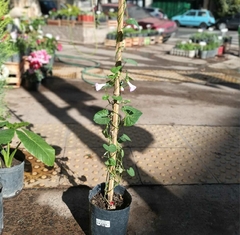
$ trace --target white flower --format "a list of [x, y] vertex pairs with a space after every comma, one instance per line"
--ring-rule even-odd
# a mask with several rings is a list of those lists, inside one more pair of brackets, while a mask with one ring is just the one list
[[30, 25], [29, 26], [30, 31], [33, 31], [33, 27], [34, 26]]
[[124, 89], [121, 85], [120, 87], [120, 90], [123, 91], [124, 91]]
[[96, 14], [99, 15], [101, 14], [101, 11], [96, 11]]
[[46, 20], [49, 16], [48, 15], [44, 15], [44, 17]]
[[52, 34], [46, 33], [48, 34], [44, 35], [50, 39], [52, 39], [53, 35], [52, 37]]
[[187, 43], [186, 41], [181, 41], [182, 46], [183, 45]]
[[109, 11], [110, 12], [114, 12], [116, 10], [114, 8], [110, 8]]
[[211, 27], [210, 26], [208, 30], [210, 31], [213, 31], [213, 28]]
[[206, 42], [202, 41], [198, 44], [200, 44], [200, 46], [206, 46]]
[[1, 65], [0, 70], [0, 81], [4, 81], [9, 75], [9, 70], [5, 65]]
[[14, 31], [10, 33], [10, 35], [12, 39], [13, 42], [16, 42], [17, 38], [17, 33], [18, 32]]
[[106, 84], [106, 83], [103, 84], [95, 83], [95, 87], [96, 91], [98, 91], [102, 89]]
[[134, 91], [137, 87], [129, 82], [128, 80], [127, 83], [128, 84], [130, 88], [130, 92]]
[[38, 35], [37, 38], [39, 39], [43, 39], [43, 36], [42, 35]]
[[60, 38], [60, 36], [57, 35], [56, 38], [57, 42]]
[[17, 26], [18, 30], [19, 29], [21, 28], [20, 23], [20, 22], [19, 18], [14, 18], [13, 21], [14, 25]]
[[192, 43], [192, 40], [190, 38], [188, 42], [191, 43]]
[[43, 35], [43, 31], [39, 29], [37, 32], [41, 35]]
[[221, 40], [224, 38], [222, 36], [218, 36], [218, 39]]

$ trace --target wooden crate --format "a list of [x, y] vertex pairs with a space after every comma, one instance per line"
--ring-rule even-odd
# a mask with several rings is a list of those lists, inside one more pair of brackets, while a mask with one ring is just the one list
[[75, 26], [75, 22], [77, 21], [71, 20], [61, 20], [60, 22], [60, 26], [69, 26], [74, 27]]
[[117, 29], [117, 23], [118, 25], [117, 20], [109, 20], [107, 24], [109, 29]]
[[132, 47], [132, 38], [126, 38], [124, 41], [124, 46], [127, 47]]
[[9, 72], [9, 76], [6, 80], [6, 82], [7, 86], [16, 87], [20, 87], [21, 83], [21, 77], [24, 72], [24, 62], [22, 61], [19, 63], [11, 62], [7, 62], [3, 64], [8, 68]]
[[105, 39], [104, 45], [110, 47], [115, 47], [116, 45], [116, 40], [114, 39]]
[[48, 25], [53, 25], [60, 26], [61, 24], [61, 20], [59, 19], [54, 20], [50, 19], [48, 19], [47, 22]]
[[136, 38], [132, 38], [132, 45], [135, 46], [139, 46], [140, 38], [138, 37], [134, 37]]

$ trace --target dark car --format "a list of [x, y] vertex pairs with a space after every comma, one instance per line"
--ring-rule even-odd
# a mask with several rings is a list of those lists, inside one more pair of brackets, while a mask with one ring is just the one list
[[220, 30], [225, 28], [232, 29], [238, 29], [238, 27], [240, 24], [240, 13], [237, 13], [237, 14], [229, 16], [226, 16], [221, 18], [216, 21], [216, 27]]
[[48, 0], [39, 0], [39, 2], [42, 14], [45, 15], [47, 15], [49, 12], [50, 11], [54, 9], [57, 9], [57, 3], [56, 1]]
[[[126, 17], [136, 19], [138, 23], [143, 29], [147, 29], [148, 27], [152, 29], [161, 30], [163, 31], [163, 35], [165, 38], [164, 42], [165, 41], [174, 33], [177, 31], [177, 26], [175, 22], [171, 20], [165, 19], [160, 19], [152, 16], [148, 11], [141, 7], [134, 5], [130, 5], [130, 3], [127, 7], [126, 13]], [[114, 12], [117, 12], [118, 8], [118, 4], [109, 3], [111, 4], [102, 4], [102, 8], [104, 13], [107, 15], [111, 8], [114, 9]]]

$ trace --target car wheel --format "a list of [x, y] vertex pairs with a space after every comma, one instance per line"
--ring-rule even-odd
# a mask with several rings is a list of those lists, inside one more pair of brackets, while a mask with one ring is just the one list
[[200, 24], [199, 27], [199, 28], [204, 29], [208, 28], [207, 27], [206, 22], [205, 24], [204, 22]]
[[219, 23], [218, 25], [218, 29], [221, 30], [227, 28], [227, 27], [226, 23]]
[[175, 22], [178, 28], [180, 25], [179, 21], [176, 20]]

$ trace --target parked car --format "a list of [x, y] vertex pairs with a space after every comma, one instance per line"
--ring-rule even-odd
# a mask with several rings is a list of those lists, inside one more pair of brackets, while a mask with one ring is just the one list
[[56, 1], [46, 0], [39, 0], [39, 2], [42, 14], [45, 15], [47, 15], [49, 12], [50, 11], [54, 9], [57, 9], [57, 3]]
[[160, 9], [159, 8], [149, 7], [145, 7], [144, 9], [150, 13], [153, 17], [156, 17], [162, 19], [168, 19], [167, 15]]
[[237, 14], [229, 16], [227, 16], [220, 18], [216, 21], [216, 27], [220, 30], [225, 28], [232, 29], [238, 29], [238, 27], [240, 24], [240, 13], [237, 13]]
[[[135, 5], [129, 4], [127, 6], [126, 12], [125, 14], [126, 18], [132, 18], [136, 19], [138, 23], [143, 29], [147, 29], [148, 27], [151, 29], [162, 30], [163, 32], [163, 37], [164, 37], [163, 41], [167, 41], [173, 33], [174, 34], [177, 30], [177, 26], [175, 22], [171, 20], [167, 19], [160, 19], [156, 17], [154, 17], [144, 8]], [[102, 10], [107, 16], [109, 13], [110, 9], [114, 9], [114, 13], [118, 11], [118, 5], [113, 3], [108, 3], [110, 4], [102, 4]]]
[[215, 19], [211, 12], [208, 10], [201, 9], [199, 10], [189, 10], [182, 15], [180, 15], [172, 17], [172, 20], [175, 21], [178, 26], [192, 26], [196, 27], [205, 28], [212, 26], [215, 24]]

